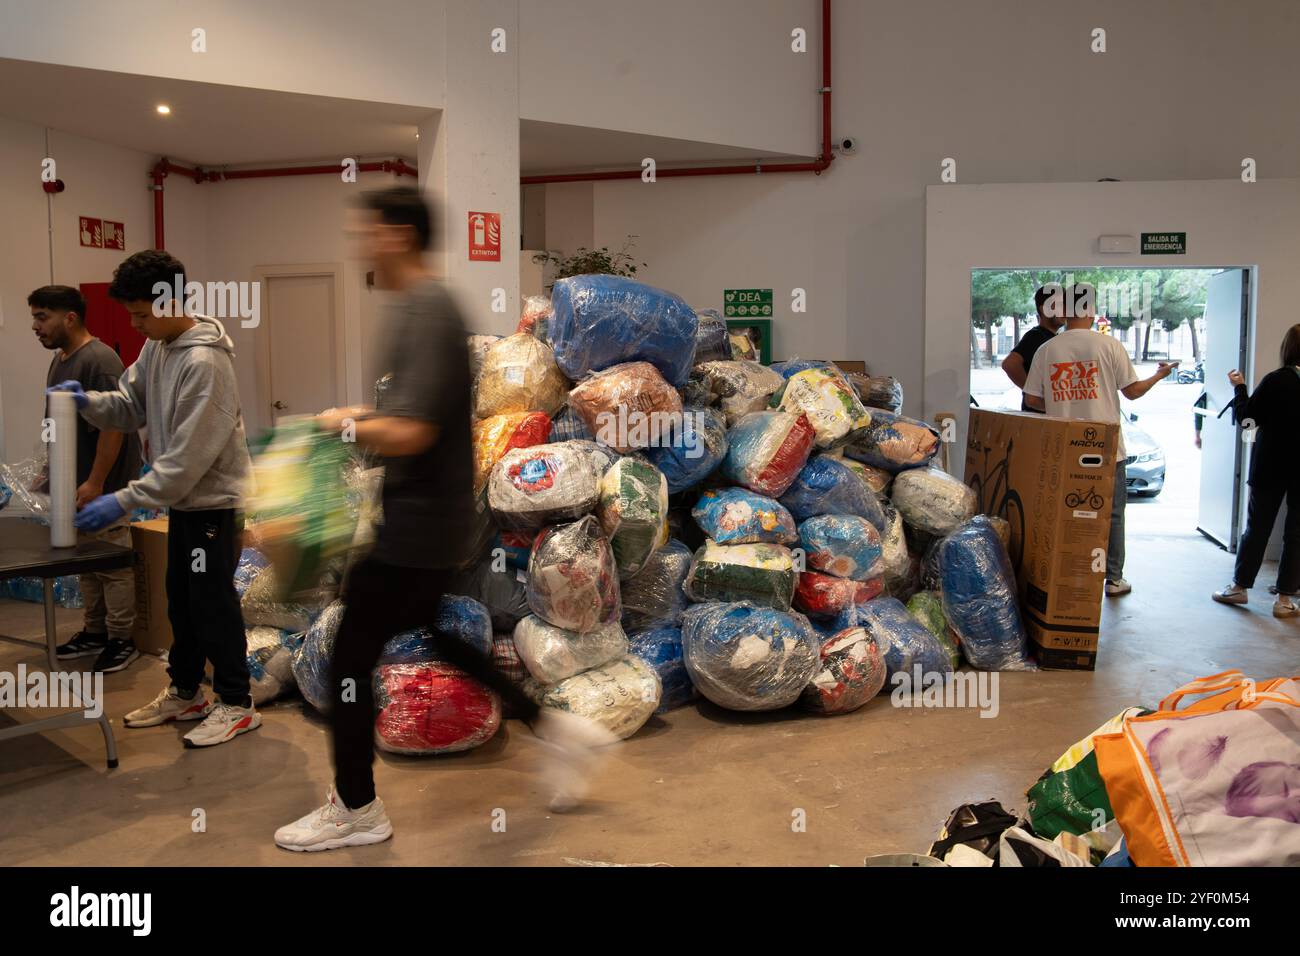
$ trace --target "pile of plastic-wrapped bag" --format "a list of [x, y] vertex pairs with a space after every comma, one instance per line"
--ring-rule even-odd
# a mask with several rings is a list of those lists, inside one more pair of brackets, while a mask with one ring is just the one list
[[[474, 389], [475, 550], [431, 627], [488, 655], [538, 704], [582, 714], [625, 739], [660, 714], [700, 699], [736, 711], [771, 711], [796, 705], [819, 716], [849, 713], [871, 702], [897, 674], [1030, 668], [1015, 582], [998, 522], [977, 514], [973, 491], [935, 466], [939, 431], [902, 414], [902, 390], [895, 379], [845, 373], [831, 361], [797, 360], [761, 366], [714, 312], [692, 310], [680, 297], [625, 278], [600, 275], [559, 279], [549, 300], [530, 296], [513, 335], [469, 337]], [[381, 523], [379, 463], [324, 441], [304, 421], [279, 430], [256, 466], [264, 487], [237, 576], [249, 638], [249, 665], [259, 703], [297, 691], [319, 712], [331, 708], [329, 660], [346, 604], [346, 572]], [[391, 640], [374, 675], [377, 745], [396, 754], [437, 754], [472, 748], [493, 737], [504, 715], [500, 698], [439, 657], [429, 632], [414, 631]]]

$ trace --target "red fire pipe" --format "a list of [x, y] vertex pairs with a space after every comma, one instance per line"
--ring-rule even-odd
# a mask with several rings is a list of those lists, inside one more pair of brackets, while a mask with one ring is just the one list
[[[822, 142], [821, 155], [812, 162], [763, 164], [761, 160], [745, 165], [684, 167], [656, 170], [656, 178], [760, 174], [787, 172], [812, 172], [818, 175], [830, 166], [834, 159], [831, 143], [831, 0], [822, 0], [822, 85], [820, 89], [822, 112], [821, 120]], [[521, 177], [521, 185], [630, 179], [639, 179], [644, 174], [642, 169], [600, 172], [534, 175]]]

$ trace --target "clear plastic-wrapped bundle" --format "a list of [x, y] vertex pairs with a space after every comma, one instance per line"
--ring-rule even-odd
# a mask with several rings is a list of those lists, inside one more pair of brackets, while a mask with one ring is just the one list
[[619, 453], [593, 440], [574, 439], [561, 443], [587, 455], [591, 462], [598, 480], [604, 476], [607, 472], [621, 457]]
[[[467, 337], [467, 345], [470, 363], [471, 381], [476, 380], [482, 368], [484, 359], [489, 349], [503, 337], [497, 335], [472, 334]], [[376, 382], [376, 396], [380, 395], [380, 384]], [[391, 376], [386, 376], [379, 381], [391, 380]]]
[[903, 391], [901, 383], [892, 376], [874, 376], [857, 373], [850, 373], [847, 378], [863, 404], [871, 408], [886, 410], [895, 414], [900, 414], [903, 406]]
[[857, 710], [877, 695], [885, 684], [886, 669], [880, 647], [863, 627], [851, 627], [824, 638], [820, 641], [820, 661], [818, 669], [801, 695], [801, 704], [812, 712], [827, 715], [843, 714]]
[[782, 709], [798, 699], [817, 669], [820, 657], [820, 640], [805, 616], [741, 602], [698, 604], [688, 609], [683, 618], [682, 631], [684, 658], [692, 682], [703, 695], [720, 707], [741, 711], [761, 711]]
[[242, 599], [255, 579], [269, 564], [269, 559], [252, 547], [244, 547], [241, 552], [234, 575], [234, 585], [238, 596]]
[[692, 364], [697, 365], [712, 361], [729, 360], [731, 356], [731, 348], [728, 336], [728, 331], [725, 321], [715, 309], [696, 310], [698, 323]]
[[828, 618], [837, 616], [852, 605], [865, 603], [880, 595], [884, 587], [883, 577], [879, 576], [860, 581], [813, 571], [799, 572], [793, 604], [795, 608], [811, 617]]
[[493, 516], [501, 527], [513, 530], [529, 530], [560, 521], [573, 520], [592, 511], [598, 500], [598, 482], [591, 455], [570, 443], [558, 443], [515, 449], [506, 453], [494, 466], [488, 484], [488, 500]]
[[779, 411], [749, 413], [728, 431], [729, 449], [722, 466], [722, 472], [727, 478], [760, 494], [777, 499], [788, 489], [806, 463], [813, 444], [814, 432], [806, 417]]
[[930, 468], [909, 471], [898, 475], [892, 485], [891, 501], [909, 526], [932, 535], [941, 536], [949, 534], [976, 512], [977, 498], [973, 489], [940, 469]]
[[274, 599], [279, 600], [317, 586], [322, 570], [332, 558], [344, 554], [354, 538], [356, 520], [349, 506], [348, 489], [342, 476], [351, 460], [347, 443], [322, 429], [313, 416], [295, 416], [278, 420], [268, 445], [254, 458], [249, 511], [259, 547], [276, 569]]
[[517, 622], [530, 613], [525, 585], [526, 574], [522, 571], [504, 570], [495, 570], [491, 559], [478, 562], [458, 573], [452, 586], [459, 592], [476, 600], [488, 610], [494, 632], [512, 632]]
[[914, 667], [919, 664], [923, 674], [938, 673], [951, 673], [953, 669], [946, 650], [938, 639], [910, 613], [902, 602], [894, 597], [882, 596], [866, 603], [849, 608], [837, 619], [836, 624], [840, 629], [857, 626], [865, 627], [880, 649], [887, 668], [887, 679], [900, 672], [912, 677]]
[[553, 684], [586, 670], [604, 665], [625, 655], [628, 650], [627, 638], [618, 620], [581, 633], [555, 627], [535, 615], [530, 615], [519, 622], [514, 631], [515, 645], [520, 657], [531, 676], [540, 683]]
[[654, 670], [659, 678], [662, 690], [660, 702], [655, 713], [664, 713], [690, 703], [697, 694], [684, 662], [681, 627], [673, 625], [661, 625], [629, 636], [629, 652], [642, 660]]
[[330, 685], [330, 669], [335, 639], [345, 608], [343, 601], [335, 601], [326, 607], [310, 626], [301, 645], [293, 656], [292, 667], [293, 677], [302, 696], [319, 712], [328, 713], [336, 697]]
[[474, 491], [476, 495], [483, 490], [496, 463], [507, 452], [513, 449], [536, 446], [548, 442], [551, 429], [551, 421], [544, 412], [517, 412], [489, 417], [473, 422], [472, 437], [474, 456]]
[[845, 454], [851, 458], [896, 474], [907, 469], [924, 467], [934, 458], [939, 448], [940, 433], [929, 424], [881, 410], [873, 410], [870, 414], [870, 423], [853, 434], [845, 447]]
[[276, 567], [268, 564], [253, 576], [251, 582], [247, 585], [240, 602], [242, 618], [246, 626], [266, 626], [293, 632], [304, 632], [311, 624], [312, 610], [304, 604], [289, 600], [278, 600], [276, 596], [284, 592], [277, 582], [278, 571]]
[[620, 576], [629, 577], [639, 572], [656, 549], [667, 541], [668, 488], [665, 478], [653, 465], [637, 458], [628, 457], [619, 460], [606, 472], [599, 485], [598, 516], [603, 530], [610, 541]]
[[621, 613], [619, 583], [612, 549], [595, 516], [588, 516], [578, 521], [545, 529], [535, 543], [529, 565], [527, 587], [528, 602], [533, 612], [555, 626], [573, 631], [584, 632], [618, 619]]
[[701, 404], [718, 404], [725, 416], [729, 427], [750, 413], [766, 409], [773, 394], [783, 386], [784, 380], [777, 372], [754, 361], [741, 361], [727, 360], [707, 362], [697, 366], [692, 373], [689, 393]]
[[655, 446], [670, 438], [673, 430], [680, 428], [682, 407], [681, 396], [649, 362], [632, 362], [617, 365], [596, 373], [578, 383], [569, 394], [569, 407], [583, 419], [599, 443], [624, 454], [633, 450]]
[[894, 476], [890, 471], [847, 458], [838, 459], [851, 471], [876, 495], [887, 495]]
[[[458, 640], [486, 656], [492, 652], [492, 622], [488, 609], [480, 602], [467, 596], [448, 594], [442, 597], [433, 626], [439, 634]], [[436, 644], [427, 629], [420, 628], [394, 636], [386, 643], [380, 663], [416, 663], [439, 659]]]
[[[15, 577], [0, 581], [0, 597], [33, 603], [44, 603], [44, 583], [41, 577]], [[81, 609], [84, 604], [77, 575], [55, 577], [53, 583], [54, 601], [57, 606], [70, 609]]]
[[464, 751], [480, 745], [496, 734], [501, 722], [501, 701], [495, 693], [453, 666], [439, 662], [382, 665], [376, 669], [373, 680], [374, 695], [378, 711], [375, 721], [375, 744], [379, 749], [393, 753], [412, 755], [429, 755]]
[[800, 543], [805, 552], [808, 568], [831, 575], [862, 581], [882, 576], [884, 569], [883, 553], [880, 536], [873, 524], [857, 515], [819, 515], [802, 522], [799, 527]]
[[686, 593], [693, 601], [750, 602], [784, 611], [790, 608], [798, 575], [789, 549], [781, 545], [763, 544], [721, 545], [709, 540], [696, 552], [684, 586]]
[[931, 632], [943, 645], [954, 670], [960, 665], [960, 652], [957, 640], [947, 622], [942, 606], [941, 594], [935, 590], [924, 590], [916, 593], [908, 600], [906, 606], [909, 612]]
[[792, 358], [787, 360], [773, 363], [770, 368], [782, 376], [783, 380], [788, 380], [798, 373], [811, 369], [816, 369], [834, 372], [842, 374], [835, 364], [827, 360], [812, 360]]
[[662, 623], [677, 623], [688, 603], [683, 587], [693, 558], [692, 551], [683, 543], [674, 539], [655, 551], [637, 574], [620, 582], [623, 627], [628, 633]]
[[652, 363], [669, 383], [678, 388], [687, 382], [694, 355], [698, 323], [696, 313], [678, 296], [623, 277], [607, 275], [583, 275], [557, 280], [552, 291], [551, 339], [559, 367], [575, 382], [589, 373], [628, 361], [644, 361]]
[[780, 402], [780, 409], [795, 414], [805, 414], [814, 430], [816, 447], [825, 449], [837, 445], [853, 431], [866, 427], [871, 421], [871, 417], [837, 368], [810, 367], [797, 372], [787, 379]]
[[897, 595], [902, 591], [909, 590], [912, 583], [913, 562], [909, 552], [904, 520], [896, 508], [890, 502], [883, 502], [882, 506], [887, 524], [881, 535], [881, 543], [885, 582], [891, 593]]
[[728, 336], [731, 347], [731, 359], [735, 361], [744, 361], [759, 362], [760, 352], [757, 342], [750, 335], [747, 329], [730, 332]]
[[765, 543], [792, 545], [798, 541], [799, 535], [795, 520], [787, 509], [775, 500], [740, 488], [729, 487], [703, 491], [692, 510], [693, 517], [709, 538], [722, 545]]
[[530, 679], [523, 689], [540, 705], [570, 712], [594, 721], [619, 738], [626, 739], [642, 727], [659, 706], [662, 690], [657, 672], [639, 657], [630, 654], [605, 665], [588, 670], [553, 685], [544, 685]]
[[942, 603], [944, 615], [958, 637], [965, 657], [972, 666], [982, 670], [1017, 670], [1034, 669], [1028, 655], [1027, 639], [1019, 609], [1017, 585], [1006, 549], [987, 517], [980, 515], [968, 520], [944, 539], [940, 546], [940, 566], [942, 581]]
[[582, 417], [567, 405], [558, 412], [551, 423], [550, 440], [554, 442], [564, 442], [574, 440], [594, 440], [595, 436]]
[[475, 386], [475, 417], [482, 418], [517, 412], [540, 411], [552, 416], [563, 405], [570, 385], [556, 364], [551, 348], [530, 334], [516, 333], [492, 344], [484, 355]]
[[304, 639], [302, 632], [295, 634], [272, 627], [257, 626], [246, 628], [246, 662], [250, 676], [250, 694], [255, 705], [265, 704], [294, 689], [293, 660]]
[[43, 488], [48, 489], [48, 483], [45, 459], [30, 458], [9, 464], [0, 464], [0, 487], [8, 488], [14, 498], [21, 502], [28, 513], [44, 524], [48, 524], [50, 519], [50, 498], [48, 490], [36, 490]]
[[693, 487], [713, 472], [721, 463], [728, 449], [725, 418], [717, 409], [703, 407], [684, 409], [679, 428], [658, 446], [647, 450], [645, 455], [665, 476], [670, 494], [675, 494]]
[[798, 522], [815, 516], [830, 514], [855, 515], [866, 519], [879, 531], [885, 527], [885, 519], [879, 500], [869, 487], [842, 460], [825, 455], [814, 455], [807, 463], [781, 498], [781, 502]]
[[515, 332], [531, 334], [543, 342], [547, 341], [549, 321], [551, 314], [551, 305], [549, 297], [537, 295], [524, 296], [521, 311], [521, 316]]

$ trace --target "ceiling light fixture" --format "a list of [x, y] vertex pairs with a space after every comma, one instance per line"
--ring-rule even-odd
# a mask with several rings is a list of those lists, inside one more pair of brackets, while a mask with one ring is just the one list
[[171, 109], [168, 105], [164, 104], [159, 104], [156, 108], [156, 110], [159, 114], [166, 115], [170, 114]]

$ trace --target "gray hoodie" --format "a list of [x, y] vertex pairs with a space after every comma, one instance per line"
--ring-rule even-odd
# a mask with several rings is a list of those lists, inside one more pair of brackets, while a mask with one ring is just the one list
[[233, 362], [233, 344], [218, 320], [194, 314], [195, 325], [171, 342], [147, 340], [137, 360], [123, 374], [115, 391], [87, 392], [88, 403], [81, 415], [98, 428], [128, 432], [147, 425], [151, 471], [114, 494], [125, 511], [138, 507], [174, 507], [180, 510], [237, 509], [241, 504], [251, 472]]

